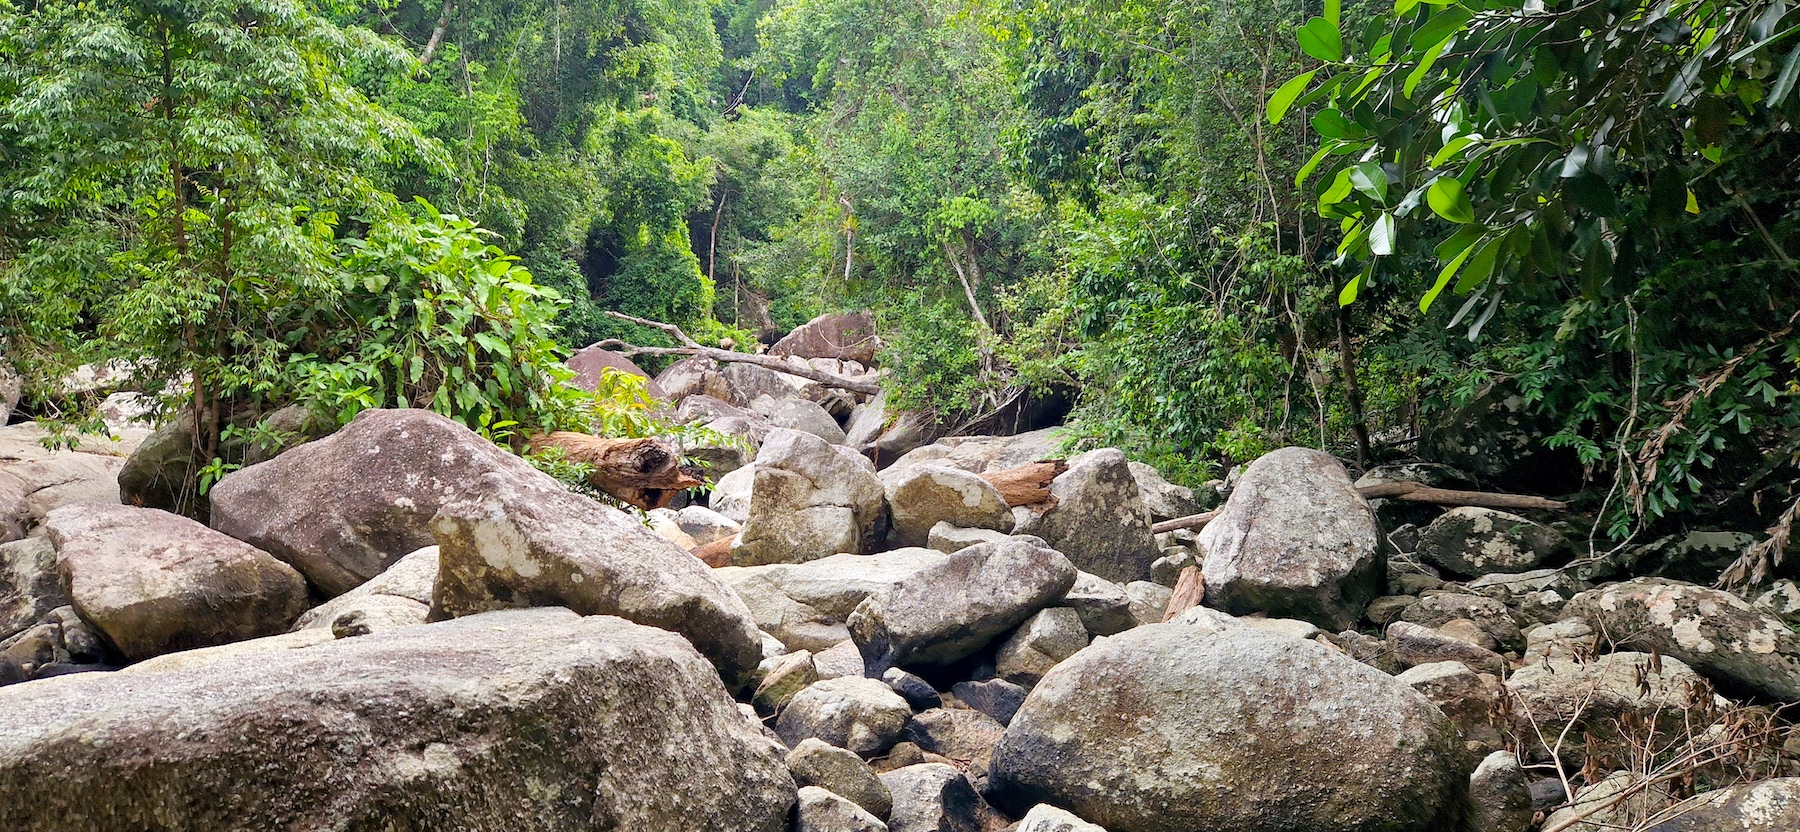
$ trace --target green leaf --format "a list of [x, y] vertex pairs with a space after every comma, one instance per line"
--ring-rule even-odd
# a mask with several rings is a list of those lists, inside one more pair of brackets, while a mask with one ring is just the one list
[[1379, 256], [1388, 256], [1393, 254], [1395, 245], [1396, 227], [1395, 217], [1390, 213], [1383, 213], [1375, 222], [1370, 230], [1369, 241], [1370, 249], [1373, 254]]
[[1341, 0], [1325, 0], [1324, 7], [1324, 18], [1335, 28], [1340, 27], [1341, 5]]
[[1331, 153], [1334, 148], [1332, 143], [1328, 142], [1321, 146], [1315, 153], [1301, 168], [1295, 177], [1295, 187], [1299, 188], [1316, 169]]
[[1410, 47], [1416, 51], [1428, 50], [1438, 46], [1464, 27], [1472, 18], [1471, 12], [1459, 5], [1451, 5], [1433, 13], [1427, 22], [1410, 39]]
[[1466, 294], [1474, 288], [1484, 282], [1492, 275], [1500, 249], [1500, 237], [1489, 240], [1477, 249], [1470, 258], [1467, 268], [1463, 272], [1461, 277], [1456, 283], [1455, 290], [1458, 295]]
[[1322, 212], [1325, 207], [1337, 204], [1347, 197], [1351, 193], [1353, 186], [1351, 182], [1351, 168], [1346, 168], [1338, 172], [1331, 185], [1319, 197], [1319, 207]]
[[1427, 200], [1434, 213], [1446, 220], [1459, 224], [1466, 224], [1474, 221], [1473, 208], [1461, 182], [1454, 177], [1444, 176], [1434, 181], [1427, 193]]
[[1342, 61], [1344, 55], [1341, 36], [1336, 25], [1322, 17], [1315, 17], [1297, 29], [1297, 36], [1301, 49], [1307, 54], [1321, 61], [1330, 62]]
[[1345, 285], [1341, 291], [1338, 299], [1340, 306], [1347, 306], [1356, 301], [1361, 285], [1364, 280], [1365, 272], [1354, 277]]
[[1272, 124], [1279, 124], [1296, 99], [1301, 95], [1318, 71], [1314, 69], [1289, 80], [1276, 90], [1269, 100], [1266, 109], [1267, 120]]
[[[1428, 312], [1432, 304], [1448, 285], [1450, 281], [1475, 249], [1471, 239], [1441, 270], [1433, 287], [1422, 297], [1419, 308], [1422, 313]], [[1459, 232], [1452, 240], [1463, 233]]]
[[1797, 77], [1800, 77], [1800, 45], [1796, 45], [1789, 53], [1785, 59], [1780, 72], [1775, 82], [1770, 88], [1767, 98], [1767, 105], [1771, 108], [1779, 107], [1785, 100], [1794, 88]]
[[1446, 38], [1429, 49], [1423, 57], [1417, 67], [1408, 74], [1403, 86], [1403, 96], [1410, 100], [1415, 90], [1447, 48], [1454, 42], [1454, 38]]
[[1689, 189], [1687, 193], [1686, 211], [1691, 214], [1700, 214], [1700, 208], [1695, 194]]
[[1318, 134], [1326, 138], [1339, 139], [1347, 138], [1356, 129], [1340, 111], [1333, 109], [1325, 109], [1315, 114], [1311, 120], [1311, 125]]
[[1388, 183], [1387, 176], [1380, 163], [1370, 160], [1358, 164], [1350, 169], [1350, 182], [1355, 189], [1378, 202], [1385, 203], [1388, 191]]
[[1434, 168], [1442, 167], [1446, 162], [1454, 158], [1469, 146], [1480, 141], [1479, 137], [1472, 135], [1462, 135], [1449, 140], [1431, 159], [1430, 166]]
[[1406, 15], [1419, 5], [1420, 0], [1396, 0], [1394, 10], [1394, 16], [1398, 17]]

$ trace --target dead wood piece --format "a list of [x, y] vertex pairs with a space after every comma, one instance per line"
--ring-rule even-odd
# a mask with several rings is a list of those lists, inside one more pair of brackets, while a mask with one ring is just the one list
[[1216, 517], [1220, 510], [1217, 509], [1194, 515], [1163, 521], [1152, 525], [1151, 530], [1155, 534], [1184, 529], [1194, 529], [1202, 527]]
[[1199, 605], [1203, 599], [1205, 587], [1204, 579], [1199, 567], [1190, 565], [1180, 571], [1173, 593], [1166, 609], [1162, 621], [1168, 622], [1182, 613]]
[[1009, 507], [1045, 503], [1053, 500], [1049, 487], [1053, 480], [1069, 468], [1065, 460], [1040, 460], [1010, 469], [979, 475], [998, 489]]
[[574, 432], [560, 431], [534, 437], [529, 444], [536, 451], [554, 447], [562, 450], [567, 460], [593, 466], [586, 479], [591, 486], [620, 500], [643, 510], [665, 507], [682, 490], [702, 485], [704, 481], [680, 465], [679, 450], [670, 444], [653, 438], [615, 439]]
[[790, 363], [777, 357], [738, 352], [701, 345], [677, 326], [632, 316], [613, 311], [606, 311], [608, 316], [660, 330], [674, 337], [684, 345], [680, 347], [640, 347], [615, 338], [605, 340], [590, 346], [617, 351], [628, 357], [640, 355], [673, 356], [703, 356], [717, 361], [751, 364], [814, 381], [825, 386], [873, 396], [881, 392], [879, 385], [847, 379], [843, 377]]
[[718, 568], [732, 565], [732, 545], [734, 538], [724, 538], [698, 546], [692, 550], [692, 554], [711, 567]]

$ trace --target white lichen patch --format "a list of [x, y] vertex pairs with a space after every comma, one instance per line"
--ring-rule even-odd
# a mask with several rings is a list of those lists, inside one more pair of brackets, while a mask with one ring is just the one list
[[492, 568], [501, 572], [510, 572], [524, 578], [538, 577], [542, 571], [540, 564], [533, 558], [527, 541], [515, 526], [503, 520], [484, 519], [475, 523], [471, 532], [476, 549], [484, 561]]

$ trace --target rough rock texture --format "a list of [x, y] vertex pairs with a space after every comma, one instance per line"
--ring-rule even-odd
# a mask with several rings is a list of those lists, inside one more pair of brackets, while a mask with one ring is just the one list
[[275, 459], [228, 474], [210, 492], [213, 528], [267, 551], [293, 566], [326, 596], [339, 596], [386, 569], [403, 556], [434, 543], [429, 523], [441, 506], [478, 491], [477, 482], [484, 473], [499, 471], [515, 478], [537, 473], [530, 465], [455, 422], [423, 409], [366, 410], [334, 435], [286, 451]]
[[922, 546], [930, 542], [933, 527], [940, 522], [967, 529], [986, 529], [1001, 533], [1011, 533], [1014, 523], [1012, 513], [998, 489], [978, 475], [946, 466], [923, 464], [900, 469], [891, 469], [882, 477], [892, 517], [891, 541], [897, 545]]
[[1128, 463], [1146, 508], [1153, 522], [1188, 516], [1205, 510], [1192, 489], [1170, 483], [1153, 467], [1144, 463], [1132, 461]]
[[1496, 642], [1502, 650], [1521, 650], [1525, 644], [1522, 632], [1503, 603], [1490, 597], [1450, 593], [1426, 595], [1416, 603], [1408, 606], [1401, 615], [1401, 620], [1435, 628], [1440, 627], [1453, 620], [1464, 619], [1474, 622], [1481, 631]]
[[840, 553], [868, 553], [886, 532], [887, 509], [883, 486], [870, 468], [852, 455], [840, 453], [820, 438], [797, 431], [776, 428], [758, 453], [749, 513], [733, 551], [733, 562], [739, 566], [807, 561]]
[[4, 356], [0, 356], [0, 426], [6, 425], [20, 400], [22, 393], [22, 380], [9, 362]]
[[1526, 776], [1516, 755], [1507, 751], [1496, 751], [1485, 757], [1470, 777], [1470, 812], [1468, 832], [1525, 832], [1530, 826], [1534, 815]]
[[786, 428], [811, 434], [830, 444], [842, 444], [845, 438], [844, 431], [826, 410], [818, 404], [804, 399], [790, 398], [777, 399], [762, 395], [750, 404], [750, 410], [766, 418], [775, 427]]
[[1078, 568], [1118, 583], [1149, 578], [1151, 565], [1160, 554], [1150, 530], [1149, 513], [1125, 456], [1118, 449], [1104, 448], [1082, 454], [1069, 461], [1069, 469], [1052, 481], [1050, 489], [1056, 505], [1040, 515], [1033, 513], [1015, 532], [1038, 536], [1070, 559]]
[[915, 449], [928, 445], [943, 436], [947, 429], [930, 416], [916, 412], [902, 412], [890, 414], [886, 404], [886, 395], [884, 390], [865, 403], [855, 408], [846, 431], [845, 444], [872, 460], [879, 467], [886, 467]]
[[907, 766], [882, 774], [881, 779], [893, 795], [893, 807], [888, 819], [890, 832], [979, 832], [982, 800], [973, 787], [958, 769], [945, 763], [924, 763]]
[[1469, 592], [1494, 598], [1509, 604], [1516, 604], [1533, 595], [1548, 591], [1567, 597], [1571, 597], [1585, 587], [1564, 571], [1556, 569], [1539, 569], [1516, 573], [1494, 573], [1468, 581], [1464, 585]]
[[704, 506], [690, 505], [679, 510], [676, 514], [675, 520], [680, 529], [702, 545], [729, 538], [737, 534], [741, 529], [741, 525], [720, 513]]
[[1382, 533], [1364, 499], [1353, 489], [1345, 469], [1331, 456], [1311, 449], [1289, 447], [1272, 452], [1255, 461], [1244, 472], [1221, 513], [1202, 530], [1198, 541], [1204, 556], [1205, 604], [1237, 614], [1256, 612], [1305, 620], [1334, 632], [1350, 628], [1359, 620], [1368, 601], [1382, 594], [1385, 569]]
[[817, 738], [831, 745], [850, 750], [865, 758], [879, 754], [893, 744], [912, 715], [911, 707], [880, 680], [854, 677], [821, 680], [807, 687], [792, 699], [777, 720], [776, 731], [791, 748], [808, 738]]
[[432, 615], [440, 618], [521, 606], [565, 606], [578, 613], [617, 615], [637, 623], [663, 628], [685, 636], [716, 665], [728, 687], [741, 688], [761, 659], [760, 634], [745, 604], [709, 567], [618, 510], [570, 492], [549, 476], [529, 468], [486, 474], [469, 483], [470, 497], [444, 504], [430, 524], [440, 549]]
[[961, 704], [987, 715], [1003, 725], [1009, 724], [1028, 695], [1026, 687], [1001, 679], [990, 679], [982, 681], [969, 681], [959, 682], [952, 686], [952, 695]]
[[79, 504], [61, 507], [47, 517], [44, 524], [57, 551], [57, 565], [74, 607], [131, 661], [170, 652], [231, 642], [284, 632], [307, 605], [305, 580], [292, 568], [260, 550], [219, 533], [185, 517], [158, 510], [116, 505]]
[[1138, 625], [1131, 611], [1131, 598], [1123, 587], [1090, 573], [1078, 572], [1077, 581], [1058, 604], [1075, 610], [1083, 626], [1090, 634], [1098, 636], [1114, 634]]
[[581, 618], [561, 609], [505, 612], [216, 662], [203, 667], [148, 674], [80, 674], [0, 691], [0, 826], [20, 832], [101, 829], [587, 830], [606, 827], [654, 832], [780, 832], [796, 793], [777, 748], [740, 715], [708, 664], [677, 636], [610, 617]]
[[596, 390], [604, 370], [611, 369], [645, 379], [647, 392], [655, 398], [668, 400], [668, 392], [632, 361], [620, 353], [594, 346], [590, 346], [575, 352], [567, 361], [567, 366], [577, 374], [569, 383], [574, 386], [590, 392]]
[[854, 361], [867, 365], [874, 362], [881, 341], [876, 337], [872, 314], [866, 311], [851, 313], [827, 313], [797, 327], [770, 347], [769, 354]]
[[1478, 673], [1460, 662], [1446, 661], [1416, 666], [1396, 676], [1398, 681], [1418, 691], [1438, 707], [1454, 724], [1466, 744], [1488, 749], [1496, 749], [1502, 746], [1502, 738], [1490, 715], [1501, 693], [1499, 679], [1492, 674]]
[[1386, 632], [1385, 652], [1404, 667], [1447, 661], [1458, 661], [1475, 670], [1498, 674], [1505, 668], [1505, 659], [1486, 647], [1431, 628], [1405, 621], [1397, 621], [1389, 626]]
[[793, 747], [786, 757], [786, 765], [798, 785], [820, 787], [849, 800], [878, 817], [888, 816], [892, 805], [891, 795], [874, 770], [858, 755], [846, 749], [834, 746], [816, 738], [808, 737]]
[[1494, 509], [1474, 506], [1458, 506], [1442, 514], [1425, 527], [1418, 540], [1415, 552], [1420, 559], [1456, 574], [1474, 577], [1494, 573], [1513, 573], [1531, 570], [1568, 549], [1568, 543], [1559, 532], [1523, 517]]
[[956, 468], [978, 474], [999, 472], [1051, 457], [1064, 439], [1064, 430], [1058, 426], [1009, 436], [974, 436], [946, 437], [932, 444], [915, 449], [893, 462], [892, 469], [899, 469], [919, 464], [932, 463]]
[[888, 828], [878, 817], [851, 801], [828, 790], [814, 786], [804, 786], [798, 791], [793, 832], [888, 832]]
[[303, 613], [295, 623], [293, 629], [330, 628], [341, 618], [351, 616], [362, 622], [365, 631], [426, 623], [439, 570], [439, 550], [437, 546], [428, 546], [405, 556], [383, 572], [351, 591]]
[[928, 534], [926, 547], [947, 553], [952, 553], [979, 543], [995, 542], [1011, 536], [1007, 533], [990, 529], [971, 529], [955, 526], [947, 522], [940, 522], [932, 526]]
[[882, 681], [908, 702], [915, 712], [943, 707], [943, 697], [926, 679], [896, 667], [887, 669], [881, 676]]
[[947, 556], [941, 563], [916, 572], [908, 582], [865, 598], [846, 622], [872, 676], [892, 666], [942, 666], [964, 658], [1048, 604], [1063, 596], [1075, 582], [1076, 570], [1066, 558], [1034, 537], [1014, 537], [1002, 543], [977, 545]]
[[20, 539], [35, 528], [49, 512], [60, 506], [75, 503], [119, 503], [118, 474], [125, 461], [124, 456], [114, 455], [115, 449], [103, 444], [90, 448], [89, 443], [83, 442], [76, 451], [49, 451], [38, 442], [46, 434], [31, 423], [0, 427], [0, 543]]
[[1041, 803], [1028, 811], [1014, 832], [1107, 832], [1103, 828], [1087, 822], [1067, 811]]
[[[1622, 763], [1629, 738], [1620, 735], [1621, 718], [1648, 725], [1653, 719], [1660, 736], [1678, 736], [1683, 731], [1688, 709], [1708, 692], [1699, 675], [1678, 659], [1622, 651], [1583, 661], [1554, 657], [1520, 668], [1505, 682], [1512, 695], [1516, 732], [1528, 757], [1544, 760], [1553, 750], [1566, 759], [1583, 760], [1590, 748], [1603, 756], [1605, 762]], [[1577, 723], [1564, 747], [1554, 750], [1538, 739], [1539, 733], [1552, 744], [1571, 721]]]
[[[131, 454], [118, 473], [119, 499], [126, 504], [172, 511], [206, 522], [210, 515], [208, 498], [199, 494], [195, 488], [196, 471], [209, 460], [200, 460], [192, 412], [184, 408], [178, 417], [151, 432]], [[264, 462], [292, 448], [330, 433], [336, 426], [335, 421], [320, 418], [303, 405], [290, 405], [266, 414], [253, 411], [231, 416], [227, 425], [243, 430], [244, 436], [223, 436], [215, 455], [247, 466]], [[272, 445], [249, 439], [253, 437], [279, 437]]]
[[57, 569], [54, 545], [44, 538], [32, 538], [0, 544], [0, 638], [5, 638], [28, 627], [56, 608], [71, 604]]
[[1567, 658], [1589, 658], [1596, 654], [1598, 643], [1598, 635], [1588, 623], [1578, 618], [1572, 618], [1561, 621], [1537, 626], [1525, 632], [1527, 644], [1524, 654], [1525, 662], [1532, 663], [1551, 656]]
[[815, 654], [814, 663], [821, 680], [847, 677], [860, 678], [864, 676], [864, 662], [861, 654], [853, 640], [846, 638], [841, 642]]
[[752, 462], [733, 470], [718, 479], [710, 496], [708, 507], [741, 526], [748, 519], [757, 466]]
[[1042, 801], [1061, 805], [1113, 832], [1203, 829], [1209, 832], [1358, 832], [1449, 829], [1464, 784], [1455, 729], [1438, 709], [1412, 689], [1323, 645], [1229, 623], [1154, 624], [1104, 639], [1059, 665], [1035, 689], [995, 750], [988, 794], [1001, 808], [1020, 813]]
[[752, 702], [755, 707], [766, 713], [778, 712], [802, 690], [820, 679], [811, 653], [805, 649], [766, 659], [759, 666], [761, 677], [753, 693]]
[[907, 583], [916, 573], [943, 562], [948, 556], [931, 549], [907, 548], [871, 555], [841, 554], [803, 563], [719, 568], [712, 573], [734, 589], [749, 608], [758, 627], [777, 638], [790, 649], [824, 650], [851, 638], [844, 621], [867, 596]]
[[1124, 588], [1130, 603], [1129, 610], [1138, 625], [1162, 622], [1165, 613], [1173, 594], [1172, 589], [1147, 581], [1134, 581], [1126, 584]]
[[902, 740], [916, 744], [924, 751], [937, 754], [968, 770], [973, 781], [978, 787], [985, 780], [994, 746], [1004, 733], [1004, 726], [986, 714], [966, 708], [937, 708], [922, 712], [913, 717], [901, 734]]
[[1673, 811], [1678, 813], [1676, 817], [1648, 828], [1645, 832], [1790, 832], [1800, 828], [1800, 778], [1786, 777], [1731, 787], [1694, 796]]
[[1765, 615], [1733, 593], [1656, 578], [1644, 578], [1581, 593], [1569, 602], [1569, 612], [1588, 621], [1623, 647], [1657, 651], [1687, 663], [1727, 692], [1751, 693], [1787, 702], [1800, 701], [1800, 637], [1779, 620]]
[[110, 660], [111, 656], [100, 635], [78, 616], [72, 606], [63, 606], [50, 611], [32, 625], [0, 641], [0, 685], [9, 684], [84, 666], [92, 668]]
[[1088, 634], [1075, 610], [1064, 607], [1042, 609], [1028, 619], [1000, 647], [995, 658], [997, 673], [1005, 680], [1027, 687], [1034, 686], [1051, 668], [1088, 645]]

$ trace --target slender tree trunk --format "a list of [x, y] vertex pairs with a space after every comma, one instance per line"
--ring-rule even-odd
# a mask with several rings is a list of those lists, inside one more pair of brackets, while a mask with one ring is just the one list
[[973, 248], [965, 242], [964, 253], [968, 255], [970, 264], [966, 267], [949, 241], [945, 239], [943, 247], [946, 257], [959, 279], [974, 317], [984, 332], [989, 333], [994, 332], [982, 310], [977, 299], [976, 288], [980, 279], [979, 266], [975, 263]]
[[430, 64], [440, 49], [455, 7], [455, 0], [445, 0], [440, 16], [428, 41], [420, 57], [421, 67]]
[[1372, 455], [1366, 420], [1363, 408], [1363, 400], [1358, 382], [1349, 323], [1350, 307], [1339, 307], [1337, 318], [1337, 330], [1341, 365], [1345, 381], [1345, 390], [1351, 422], [1351, 429], [1356, 442], [1358, 465], [1366, 468]]

